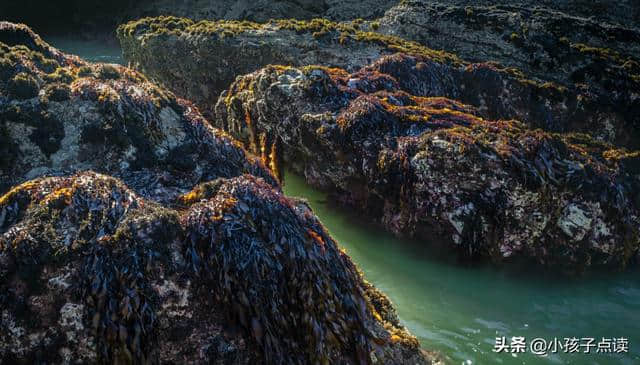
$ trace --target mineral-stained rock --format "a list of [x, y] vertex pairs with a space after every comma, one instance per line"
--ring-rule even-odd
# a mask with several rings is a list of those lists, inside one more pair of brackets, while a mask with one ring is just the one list
[[365, 282], [347, 255], [342, 252], [304, 202], [288, 199], [263, 180], [247, 175], [208, 183], [181, 198], [182, 209], [170, 209], [141, 197], [117, 179], [90, 172], [70, 176], [41, 178], [18, 185], [0, 199], [0, 363], [149, 363], [278, 364], [338, 363], [429, 364], [434, 357], [420, 350], [416, 339], [404, 330], [385, 296]]
[[623, 267], [637, 258], [640, 242], [640, 154], [618, 149], [582, 134], [554, 134], [530, 129], [516, 121], [489, 121], [479, 117], [477, 108], [441, 97], [417, 97], [400, 90], [400, 81], [371, 67], [350, 75], [344, 70], [310, 66], [302, 68], [271, 66], [237, 79], [216, 105], [217, 123], [242, 141], [268, 165], [278, 165], [279, 160], [304, 176], [310, 184], [331, 191], [343, 203], [363, 210], [395, 233], [421, 237], [426, 241], [439, 237], [468, 257], [489, 257], [496, 261], [518, 258], [534, 259], [541, 264], [579, 271], [591, 266]]
[[135, 71], [116, 65], [86, 63], [76, 57], [65, 55], [51, 47], [25, 26], [2, 22], [0, 26], [0, 153], [0, 193], [5, 192], [9, 187], [41, 175], [58, 174], [90, 169], [122, 177], [129, 185], [146, 196], [169, 200], [199, 183], [221, 177], [233, 177], [248, 173], [264, 177], [271, 183], [276, 182], [266, 169], [254, 158], [249, 157], [239, 144], [223, 132], [212, 127], [190, 103], [177, 99], [173, 94], [147, 81], [145, 77]]
[[301, 66], [312, 64], [343, 68], [352, 72], [382, 56], [402, 52], [406, 55], [383, 58], [376, 67], [396, 78], [403, 90], [417, 96], [444, 96], [475, 106], [482, 117], [494, 119], [518, 119], [531, 126], [554, 132], [578, 131], [588, 133], [599, 139], [634, 148], [640, 147], [640, 80], [635, 63], [622, 57], [582, 46], [566, 46], [585, 55], [584, 77], [566, 82], [536, 81], [521, 71], [489, 62], [470, 64], [449, 53], [434, 50], [400, 38], [369, 31], [374, 24], [334, 23], [319, 19], [308, 21], [279, 20], [263, 24], [225, 21], [209, 22], [170, 17], [142, 19], [119, 27], [118, 34], [125, 58], [135, 67], [181, 96], [193, 101], [208, 116], [212, 116], [212, 105], [217, 95], [239, 75], [255, 71], [269, 64]]

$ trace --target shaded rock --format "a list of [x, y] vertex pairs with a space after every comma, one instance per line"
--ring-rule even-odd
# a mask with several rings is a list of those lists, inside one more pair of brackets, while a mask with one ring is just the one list
[[[381, 19], [376, 20], [378, 32], [395, 35], [418, 42], [432, 48], [447, 50], [471, 62], [496, 61], [508, 67], [515, 67], [537, 78], [566, 83], [585, 82], [603, 82], [602, 78], [609, 72], [608, 68], [619, 69], [629, 62], [626, 68], [629, 74], [639, 74], [640, 70], [631, 66], [640, 57], [640, 30], [637, 25], [629, 26], [607, 23], [593, 17], [580, 17], [573, 11], [564, 12], [554, 9], [554, 5], [523, 6], [518, 2], [487, 5], [453, 5], [448, 1], [435, 2], [431, 1], [413, 0], [401, 1], [387, 12]], [[592, 10], [592, 15], [597, 16], [596, 11]]]
[[0, 73], [0, 143], [3, 154], [0, 158], [0, 193], [5, 192], [9, 187], [39, 176], [61, 174], [87, 169], [91, 169], [123, 178], [129, 185], [145, 196], [168, 201], [199, 183], [221, 177], [233, 177], [248, 173], [263, 177], [275, 185], [275, 180], [259, 161], [247, 155], [241, 146], [222, 131], [212, 128], [193, 105], [177, 98], [170, 92], [151, 83], [142, 75], [132, 70], [116, 65], [86, 63], [76, 57], [62, 54], [44, 42], [26, 26], [0, 22], [0, 65], [5, 65]]
[[[630, 27], [636, 26], [640, 21], [640, 5], [637, 1], [631, 0], [621, 0], [617, 1], [613, 0], [516, 0], [514, 1], [504, 0], [439, 0], [434, 2], [451, 6], [482, 6], [486, 7], [493, 6], [517, 6], [521, 8], [537, 9], [539, 8], [550, 9], [573, 16], [591, 19], [599, 22]], [[415, 0], [402, 0], [395, 2], [399, 5], [415, 2]]]
[[[417, 96], [445, 96], [477, 107], [481, 116], [492, 119], [518, 119], [532, 126], [554, 132], [578, 131], [588, 133], [599, 139], [634, 148], [640, 147], [640, 116], [640, 81], [632, 70], [635, 64], [626, 62], [622, 65], [609, 60], [606, 54], [593, 54], [587, 58], [594, 62], [601, 56], [607, 58], [604, 68], [589, 69], [585, 82], [574, 81], [566, 84], [534, 79], [521, 71], [489, 62], [470, 64], [447, 52], [433, 50], [417, 43], [370, 31], [372, 24], [335, 23], [319, 19], [308, 21], [281, 20], [262, 24], [230, 21], [198, 22], [183, 18], [159, 17], [132, 22], [119, 27], [118, 34], [125, 58], [135, 67], [181, 96], [195, 102], [207, 117], [212, 115], [212, 100], [240, 74], [252, 72], [269, 64], [301, 66], [313, 64], [342, 68], [352, 72], [384, 56], [390, 56], [371, 66], [396, 78], [401, 89]], [[405, 56], [392, 56], [401, 51]], [[597, 82], [589, 81], [596, 76]]]
[[365, 72], [381, 72], [389, 75], [396, 80], [400, 89], [419, 96], [445, 96], [477, 107], [479, 115], [488, 119], [516, 119], [525, 123], [530, 127], [552, 132], [580, 132], [588, 134], [600, 140], [635, 149], [640, 148], [640, 118], [637, 112], [640, 108], [640, 84], [623, 76], [617, 77], [618, 86], [611, 90], [606, 90], [594, 84], [577, 84], [567, 87], [551, 82], [535, 82], [523, 77], [519, 71], [503, 67], [491, 62], [471, 64], [463, 68], [455, 68], [435, 62], [425, 56], [410, 56], [399, 54], [381, 58], [370, 66], [365, 67]]
[[364, 281], [352, 262], [338, 247], [305, 203], [288, 199], [262, 180], [249, 175], [216, 181], [215, 187], [180, 210], [169, 209], [143, 198], [116, 179], [89, 171], [68, 177], [39, 178], [16, 187], [0, 199], [0, 362], [22, 362], [159, 363], [273, 364], [288, 363], [431, 363], [433, 357], [421, 351], [416, 340], [401, 327], [386, 298]]
[[[436, 236], [466, 257], [491, 259], [498, 262], [521, 258], [532, 259], [543, 265], [560, 267], [572, 271], [580, 271], [592, 266], [624, 267], [635, 259], [640, 245], [640, 223], [636, 193], [640, 185], [640, 174], [630, 161], [638, 161], [639, 155], [598, 141], [584, 134], [555, 134], [530, 129], [516, 121], [490, 121], [478, 116], [478, 109], [446, 98], [414, 96], [403, 91], [399, 85], [405, 81], [377, 71], [375, 66], [351, 74], [343, 70], [311, 66], [303, 68], [271, 66], [237, 79], [216, 105], [217, 125], [230, 132], [270, 166], [275, 158], [303, 175], [311, 185], [330, 191], [343, 204], [361, 210], [395, 233], [432, 240]], [[272, 149], [276, 154], [265, 155]]]
[[292, 18], [302, 20], [323, 17], [334, 20], [352, 20], [360, 18], [369, 19], [380, 17], [398, 1], [392, 0], [294, 0], [276, 1], [257, 0], [252, 1], [246, 0], [237, 1], [227, 0], [210, 0], [206, 1], [196, 0], [181, 1], [169, 0], [142, 2], [129, 12], [130, 18], [136, 17], [170, 15], [190, 18], [196, 20], [216, 20], [220, 19], [235, 20], [245, 20], [263, 22], [272, 19]]
[[[429, 47], [453, 52], [463, 59], [474, 62], [495, 61], [506, 67], [515, 67], [529, 76], [541, 80], [554, 82], [574, 88], [588, 88], [588, 93], [598, 96], [598, 106], [602, 109], [617, 108], [620, 116], [631, 123], [627, 128], [615, 127], [620, 135], [626, 134], [627, 129], [636, 130], [639, 123], [637, 112], [640, 108], [640, 29], [637, 24], [628, 27], [604, 22], [596, 16], [588, 18], [576, 16], [572, 9], [565, 13], [554, 9], [554, 3], [547, 7], [539, 5], [534, 7], [523, 5], [519, 2], [488, 6], [453, 6], [448, 2], [417, 1], [402, 1], [377, 22], [379, 32], [398, 36], [419, 42]], [[619, 140], [620, 136], [615, 136], [612, 141]], [[575, 109], [568, 102], [568, 109]], [[611, 7], [619, 7], [617, 3]]]

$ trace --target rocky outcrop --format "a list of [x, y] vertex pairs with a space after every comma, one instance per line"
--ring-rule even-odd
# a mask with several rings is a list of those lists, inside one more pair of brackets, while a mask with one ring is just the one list
[[384, 54], [390, 54], [401, 50], [421, 52], [443, 61], [450, 58], [452, 62], [456, 60], [455, 56], [426, 49], [416, 43], [406, 42], [397, 38], [359, 31], [356, 24], [340, 24], [321, 19], [315, 19], [311, 21], [281, 20], [264, 23], [225, 21], [205, 21], [195, 22], [191, 19], [171, 17], [144, 18], [118, 27], [118, 37], [121, 43], [124, 57], [134, 67], [144, 72], [147, 76], [164, 84], [177, 94], [196, 103], [206, 115], [213, 115], [212, 109], [219, 94], [231, 84], [237, 76], [251, 72], [270, 64], [308, 65], [321, 63], [355, 70]]
[[405, 62], [405, 57], [400, 55], [400, 65], [386, 66], [398, 62], [389, 57], [372, 66], [396, 78], [403, 90], [417, 96], [445, 96], [477, 107], [481, 116], [492, 119], [518, 119], [532, 127], [554, 132], [578, 131], [588, 133], [599, 139], [634, 148], [640, 147], [640, 130], [637, 110], [640, 110], [640, 79], [627, 72], [627, 66], [634, 67], [632, 63], [614, 67], [601, 74], [595, 71], [588, 74], [589, 79], [594, 75], [606, 76], [608, 81], [564, 84], [536, 81], [520, 71], [491, 63], [468, 63], [459, 59], [453, 54], [431, 49], [420, 44], [367, 30], [374, 25], [335, 23], [319, 19], [308, 22], [300, 21], [274, 21], [263, 24], [244, 22], [194, 22], [184, 18], [161, 17], [141, 20], [121, 26], [118, 31], [125, 58], [136, 68], [163, 84], [180, 96], [195, 102], [206, 116], [212, 116], [212, 105], [218, 94], [234, 80], [237, 75], [252, 72], [269, 64], [280, 64], [298, 66], [314, 64], [343, 68], [352, 72], [383, 56], [401, 52], [415, 58], [415, 63]]
[[168, 15], [186, 17], [196, 20], [216, 20], [220, 19], [235, 20], [245, 20], [263, 22], [272, 19], [302, 19], [325, 18], [339, 21], [359, 19], [359, 18], [370, 19], [381, 17], [384, 12], [396, 4], [397, 0], [288, 0], [280, 1], [256, 0], [252, 1], [246, 0], [210, 0], [206, 1], [196, 0], [179, 1], [171, 0], [164, 0], [151, 2], [142, 2], [130, 12], [137, 17]]
[[[467, 257], [489, 258], [498, 262], [521, 258], [532, 259], [543, 265], [578, 271], [594, 266], [623, 267], [638, 258], [640, 239], [640, 194], [640, 155], [599, 142], [584, 134], [555, 134], [530, 129], [516, 121], [490, 121], [479, 117], [477, 108], [441, 97], [418, 97], [402, 91], [402, 82], [411, 82], [411, 78], [395, 78], [374, 65], [352, 74], [340, 69], [320, 67], [293, 68], [281, 66], [271, 66], [238, 79], [219, 99], [216, 108], [218, 126], [230, 132], [268, 164], [281, 157], [287, 166], [304, 175], [308, 183], [331, 192], [342, 203], [365, 212], [394, 233], [421, 237], [428, 242], [437, 237]], [[418, 68], [415, 58], [396, 56], [393, 63], [383, 63], [401, 73], [409, 66]]]
[[0, 198], [0, 360], [4, 363], [72, 363], [213, 363], [217, 364], [286, 363], [409, 363], [430, 364], [430, 356], [420, 350], [417, 341], [401, 327], [387, 298], [364, 281], [350, 259], [341, 251], [305, 203], [288, 199], [261, 179], [248, 175], [231, 179], [219, 179], [182, 197], [184, 209], [172, 210], [140, 197], [117, 179], [89, 172], [67, 177], [42, 178], [22, 184]]
[[39, 176], [61, 174], [90, 169], [120, 177], [140, 193], [168, 201], [199, 183], [221, 177], [233, 177], [247, 173], [262, 177], [275, 185], [274, 177], [254, 158], [248, 155], [240, 145], [222, 131], [212, 128], [193, 105], [177, 98], [170, 92], [151, 83], [141, 74], [117, 65], [91, 64], [53, 49], [25, 26], [19, 26], [9, 23], [0, 23], [0, 145], [3, 153], [0, 157], [0, 193], [5, 192], [9, 187]]
[[516, 119], [525, 123], [531, 128], [538, 128], [551, 132], [579, 132], [588, 134], [599, 140], [634, 149], [640, 148], [640, 131], [637, 127], [640, 120], [636, 111], [640, 109], [640, 99], [635, 91], [639, 85], [634, 82], [627, 84], [622, 77], [617, 80], [626, 86], [610, 92], [593, 85], [582, 84], [566, 87], [551, 82], [541, 83], [529, 80], [513, 69], [507, 69], [493, 63], [470, 64], [463, 68], [452, 68], [435, 62], [424, 56], [395, 55], [382, 58], [366, 68], [364, 72], [382, 72], [394, 78], [401, 89], [415, 95], [424, 96], [443, 96], [475, 106], [480, 116], [489, 119]]
[[[448, 6], [465, 6], [474, 7], [478, 6], [482, 7], [497, 6], [516, 6], [523, 9], [550, 9], [573, 16], [592, 19], [599, 22], [630, 27], [635, 26], [640, 22], [640, 4], [634, 0], [436, 0], [432, 2]], [[400, 0], [395, 2], [398, 5], [416, 2], [415, 0]]]
[[195, 107], [149, 82], [137, 72], [115, 65], [91, 64], [53, 49], [25, 26], [4, 22], [0, 24], [0, 136], [2, 184], [14, 186], [0, 196], [0, 363], [128, 363], [298, 364], [317, 363], [366, 364], [440, 363], [439, 358], [420, 349], [418, 341], [401, 326], [389, 299], [364, 280], [357, 269], [303, 201], [285, 198], [274, 177], [257, 158], [250, 157], [241, 145], [203, 119]]
[[[445, 50], [456, 54], [463, 59], [475, 62], [495, 61], [507, 67], [514, 67], [537, 79], [557, 82], [564, 85], [587, 84], [604, 93], [635, 93], [637, 98], [640, 79], [640, 28], [605, 23], [595, 18], [584, 18], [541, 6], [533, 8], [516, 3], [488, 6], [452, 6], [444, 2], [413, 0], [402, 1], [375, 22], [379, 32], [398, 36], [419, 42], [431, 48]], [[617, 103], [623, 105], [622, 100]]]

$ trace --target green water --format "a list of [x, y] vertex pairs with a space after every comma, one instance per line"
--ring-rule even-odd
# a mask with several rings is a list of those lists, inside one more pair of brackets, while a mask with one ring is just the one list
[[[638, 272], [621, 274], [603, 273], [574, 281], [551, 275], [541, 275], [522, 269], [497, 269], [492, 267], [464, 266], [439, 254], [435, 258], [418, 242], [405, 242], [359, 221], [357, 217], [348, 214], [327, 203], [325, 195], [307, 186], [301, 178], [288, 173], [284, 189], [288, 195], [306, 198], [316, 213], [332, 234], [364, 272], [367, 279], [387, 294], [395, 304], [402, 322], [418, 337], [425, 348], [438, 350], [457, 363], [490, 364], [640, 364], [640, 279]], [[526, 353], [514, 357], [510, 354], [493, 353], [496, 336], [523, 336], [529, 339], [540, 338], [588, 337], [600, 338], [629, 337], [630, 353], [625, 356], [594, 354], [564, 354], [542, 357]]]
[[44, 40], [55, 47], [67, 53], [82, 57], [89, 61], [94, 62], [113, 63], [124, 64], [121, 50], [115, 41], [89, 41], [71, 38], [67, 36], [44, 36]]
[[[307, 186], [301, 178], [288, 173], [284, 190], [288, 195], [306, 198], [316, 213], [332, 234], [364, 272], [367, 279], [387, 294], [395, 304], [402, 322], [419, 338], [424, 348], [440, 351], [455, 364], [640, 364], [640, 277], [638, 270], [621, 274], [599, 273], [573, 280], [524, 268], [499, 269], [485, 266], [464, 266], [449, 257], [429, 251], [424, 243], [399, 240], [380, 230], [369, 226], [353, 215], [336, 208], [326, 202], [325, 195]], [[620, 355], [586, 354], [553, 354], [546, 356], [537, 356], [529, 353], [514, 355], [493, 352], [496, 336], [523, 336], [528, 340], [539, 337], [550, 340], [556, 337], [562, 340], [566, 337], [609, 338], [623, 337], [629, 340], [629, 353]], [[47, 41], [67, 52], [98, 62], [123, 63], [119, 48], [106, 44], [45, 37]]]

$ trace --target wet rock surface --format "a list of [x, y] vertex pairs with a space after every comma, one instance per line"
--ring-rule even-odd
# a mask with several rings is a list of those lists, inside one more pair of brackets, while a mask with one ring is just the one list
[[[639, 148], [640, 79], [636, 75], [634, 60], [620, 59], [613, 61], [608, 55], [580, 48], [585, 55], [584, 62], [576, 60], [575, 68], [581, 67], [583, 79], [553, 81], [554, 77], [539, 79], [520, 70], [491, 62], [467, 63], [453, 54], [428, 48], [420, 44], [372, 31], [374, 23], [333, 23], [325, 20], [301, 21], [275, 21], [264, 24], [241, 22], [195, 22], [183, 18], [161, 17], [131, 22], [119, 28], [118, 33], [125, 57], [133, 67], [141, 70], [179, 95], [195, 102], [207, 116], [212, 116], [212, 100], [239, 75], [254, 71], [269, 64], [280, 64], [298, 66], [313, 64], [342, 68], [352, 72], [386, 55], [402, 52], [405, 56], [382, 58], [374, 67], [396, 78], [403, 90], [418, 96], [443, 96], [475, 106], [483, 117], [494, 119], [519, 119], [532, 127], [554, 132], [575, 131], [589, 133], [598, 139], [633, 148]], [[564, 70], [557, 66], [555, 75], [565, 75]], [[406, 56], [413, 57], [414, 62], [407, 62]], [[576, 52], [573, 45], [566, 46]]]
[[0, 28], [0, 136], [2, 183], [0, 194], [0, 363], [129, 363], [300, 364], [315, 363], [368, 364], [441, 363], [437, 356], [421, 350], [418, 341], [402, 327], [388, 298], [364, 280], [355, 265], [333, 240], [305, 202], [284, 197], [276, 179], [259, 158], [250, 156], [241, 144], [208, 123], [192, 105], [146, 80], [140, 73], [115, 65], [93, 64], [56, 51], [25, 26], [2, 22]]
[[[584, 134], [557, 134], [531, 129], [518, 121], [492, 121], [481, 118], [478, 108], [440, 97], [419, 97], [403, 91], [402, 83], [411, 80], [395, 78], [374, 65], [351, 74], [344, 70], [312, 66], [301, 68], [271, 66], [237, 79], [216, 105], [217, 124], [242, 141], [268, 165], [277, 166], [282, 162], [302, 174], [311, 185], [330, 191], [341, 203], [363, 211], [397, 234], [415, 236], [431, 241], [437, 237], [467, 258], [488, 258], [497, 262], [526, 258], [543, 265], [578, 271], [597, 266], [624, 267], [637, 259], [640, 240], [639, 197], [639, 155], [596, 140]], [[400, 69], [416, 59], [398, 56], [395, 65]]]
[[239, 144], [223, 132], [212, 127], [189, 102], [177, 99], [172, 93], [151, 83], [138, 72], [116, 65], [87, 63], [74, 56], [65, 55], [52, 48], [25, 26], [19, 26], [9, 23], [0, 23], [0, 145], [3, 153], [0, 159], [0, 193], [6, 192], [9, 187], [39, 176], [71, 173], [82, 170], [91, 169], [123, 178], [130, 186], [146, 196], [162, 200], [170, 200], [199, 183], [221, 177], [233, 177], [248, 173], [263, 177], [275, 185], [274, 177], [254, 158], [248, 155]]
[[366, 283], [348, 257], [338, 247], [304, 202], [287, 199], [270, 185], [250, 175], [216, 181], [207, 189], [197, 189], [180, 199], [185, 204], [179, 209], [166, 208], [139, 196], [119, 180], [89, 171], [68, 177], [41, 178], [24, 183], [0, 198], [0, 360], [9, 363], [31, 362], [66, 363], [72, 362], [105, 363], [200, 363], [233, 364], [268, 363], [431, 363], [431, 356], [421, 351], [417, 341], [398, 324], [397, 317], [386, 297]]

